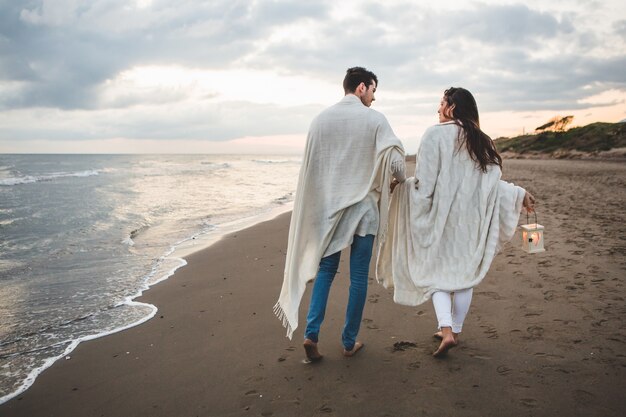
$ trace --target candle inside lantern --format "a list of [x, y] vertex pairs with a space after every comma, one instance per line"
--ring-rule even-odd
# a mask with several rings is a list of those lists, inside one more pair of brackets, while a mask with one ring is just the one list
[[535, 232], [533, 233], [531, 233], [531, 241], [536, 245], [540, 242], [541, 236], [539, 233]]

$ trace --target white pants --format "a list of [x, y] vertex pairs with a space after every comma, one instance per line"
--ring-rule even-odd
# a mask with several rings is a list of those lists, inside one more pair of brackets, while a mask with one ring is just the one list
[[[452, 293], [448, 292], [440, 291], [433, 293], [432, 298], [433, 304], [438, 321], [439, 330], [443, 327], [451, 327], [453, 333], [460, 333], [462, 330], [463, 323], [468, 312], [471, 302], [473, 292], [473, 288], [457, 291]], [[451, 295], [454, 295], [453, 300]]]

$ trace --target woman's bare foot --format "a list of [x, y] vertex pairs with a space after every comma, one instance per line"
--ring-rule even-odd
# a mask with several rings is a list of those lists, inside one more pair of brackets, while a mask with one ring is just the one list
[[309, 339], [305, 339], [303, 344], [305, 351], [306, 357], [309, 362], [315, 362], [319, 361], [324, 357], [319, 352], [317, 347], [317, 343]]
[[447, 353], [447, 351], [457, 345], [457, 341], [450, 327], [443, 327], [441, 330], [441, 343], [439, 347], [433, 354], [434, 357], [438, 357], [442, 356]]
[[343, 351], [343, 355], [346, 357], [351, 357], [355, 355], [356, 355], [357, 352], [364, 347], [364, 344], [361, 342], [357, 341], [354, 346], [352, 350], [349, 351], [344, 349]]
[[456, 346], [457, 344], [452, 337], [451, 339], [443, 339], [439, 347], [433, 354], [434, 357], [440, 357], [447, 353], [448, 350]]
[[[433, 334], [434, 339], [435, 338], [441, 340], [443, 339], [443, 335], [442, 331], [439, 331]], [[459, 340], [459, 333], [455, 333], [453, 332], [452, 334], [456, 343], [458, 344]]]

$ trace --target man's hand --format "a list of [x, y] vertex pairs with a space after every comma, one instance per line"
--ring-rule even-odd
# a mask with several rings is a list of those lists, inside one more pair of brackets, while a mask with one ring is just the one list
[[523, 206], [529, 214], [534, 212], [535, 200], [534, 196], [528, 192], [526, 192], [523, 201]]

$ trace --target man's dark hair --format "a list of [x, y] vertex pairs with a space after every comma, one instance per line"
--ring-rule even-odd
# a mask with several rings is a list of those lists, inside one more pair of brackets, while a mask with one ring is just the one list
[[354, 93], [356, 89], [360, 84], [360, 83], [364, 83], [367, 88], [375, 82], [378, 87], [378, 80], [376, 75], [372, 72], [362, 67], [352, 67], [347, 70], [343, 83], [344, 92], [347, 94], [350, 93]]

